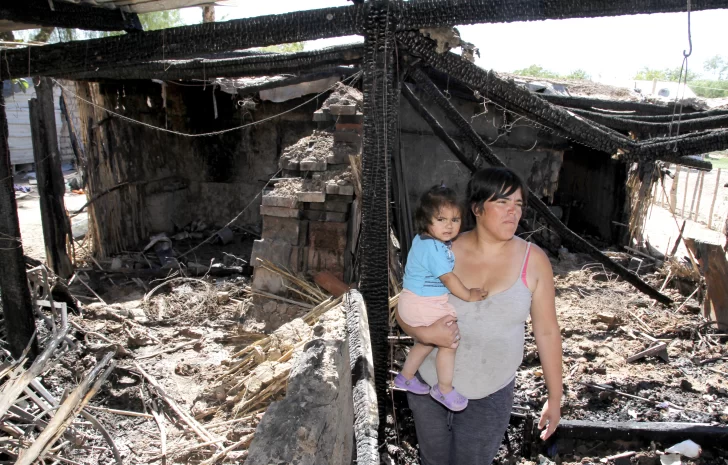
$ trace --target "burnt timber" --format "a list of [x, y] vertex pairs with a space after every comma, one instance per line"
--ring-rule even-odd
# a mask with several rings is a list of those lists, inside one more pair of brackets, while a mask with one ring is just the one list
[[[467, 24], [628, 15], [685, 11], [685, 3], [680, 0], [664, 0], [657, 2], [646, 0], [606, 2], [578, 2], [562, 0], [547, 3], [531, 0], [516, 3], [493, 0], [477, 0], [466, 2], [427, 0], [415, 2], [394, 0], [386, 2], [378, 1], [349, 6], [264, 16], [254, 18], [202, 24], [86, 41], [82, 41], [8, 52], [3, 72], [8, 72], [11, 77], [30, 75], [59, 75], [64, 73], [92, 71], [97, 68], [155, 60], [176, 59], [247, 48], [308, 40], [366, 33], [366, 20], [381, 4], [385, 4], [387, 13], [392, 19], [394, 28], [398, 31], [414, 30], [421, 28]], [[728, 8], [728, 0], [704, 0], [692, 2], [691, 11], [722, 8]]]
[[124, 13], [118, 10], [94, 7], [84, 3], [78, 4], [61, 1], [52, 3], [47, 0], [27, 0], [23, 1], [5, 1], [0, 7], [0, 20], [10, 20], [14, 22], [43, 27], [50, 27], [73, 28], [89, 30], [112, 31], [124, 30], [130, 32], [142, 31], [143, 27], [136, 13]]

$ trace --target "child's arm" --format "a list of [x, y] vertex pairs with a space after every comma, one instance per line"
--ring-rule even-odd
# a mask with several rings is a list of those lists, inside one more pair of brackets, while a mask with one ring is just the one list
[[451, 293], [462, 300], [470, 302], [483, 300], [487, 297], [487, 293], [478, 288], [468, 289], [453, 272], [450, 272], [438, 277]]

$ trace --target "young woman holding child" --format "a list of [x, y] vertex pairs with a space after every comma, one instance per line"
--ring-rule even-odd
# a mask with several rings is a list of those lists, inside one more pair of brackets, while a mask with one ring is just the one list
[[[561, 337], [556, 315], [553, 273], [547, 256], [540, 248], [514, 236], [526, 199], [527, 191], [521, 179], [511, 170], [504, 168], [489, 168], [474, 173], [467, 187], [466, 199], [467, 213], [474, 216], [475, 228], [456, 237], [441, 236], [450, 241], [454, 262], [450, 272], [457, 281], [445, 296], [454, 311], [432, 323], [412, 325], [398, 312], [399, 325], [420, 344], [434, 347], [419, 366], [417, 376], [409, 379], [409, 357], [400, 376], [410, 383], [404, 385], [415, 422], [420, 450], [421, 465], [490, 465], [497, 452], [510, 418], [516, 372], [522, 360], [526, 319], [530, 316], [548, 392], [548, 398], [542, 411], [539, 426], [544, 440], [553, 433], [559, 423], [562, 386]], [[422, 386], [437, 386], [447, 381], [441, 368], [439, 351], [443, 348], [456, 348], [451, 385], [457, 386], [457, 395], [467, 398], [467, 402], [452, 401], [456, 407], [466, 402], [467, 408], [457, 413], [434, 393], [424, 396]], [[430, 216], [430, 223], [450, 217], [439, 212]]]

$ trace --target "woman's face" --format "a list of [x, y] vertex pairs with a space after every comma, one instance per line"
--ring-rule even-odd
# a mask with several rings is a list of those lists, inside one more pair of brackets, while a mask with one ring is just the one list
[[523, 201], [522, 192], [520, 188], [512, 194], [505, 198], [487, 201], [483, 204], [483, 208], [479, 210], [475, 205], [472, 208], [476, 218], [477, 227], [482, 230], [483, 229], [490, 235], [499, 240], [510, 240], [515, 233], [520, 219], [522, 215]]

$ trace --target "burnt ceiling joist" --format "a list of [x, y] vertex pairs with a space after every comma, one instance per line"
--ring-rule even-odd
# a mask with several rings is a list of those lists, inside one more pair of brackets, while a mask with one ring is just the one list
[[[304, 11], [221, 22], [209, 23], [86, 41], [80, 41], [8, 52], [2, 72], [17, 77], [28, 75], [55, 75], [92, 71], [98, 68], [159, 60], [188, 58], [208, 53], [219, 53], [239, 49], [324, 38], [365, 33], [365, 22], [372, 8], [385, 9], [397, 31], [448, 25], [627, 15], [684, 11], [686, 7], [684, 0], [617, 0], [612, 2], [561, 0], [546, 2], [539, 0], [524, 0], [516, 2], [504, 2], [500, 0], [474, 0], [466, 2], [453, 0], [422, 0], [415, 2], [392, 0], [388, 2], [379, 0], [350, 6]], [[728, 8], [728, 0], [693, 0], [691, 10]]]
[[[435, 43], [418, 34], [410, 33], [398, 33], [398, 39], [409, 51], [440, 72], [445, 73], [502, 107], [527, 118], [533, 122], [555, 130], [557, 134], [584, 145], [615, 155], [625, 156], [631, 159], [650, 160], [658, 159], [709, 170], [713, 166], [709, 163], [682, 157], [728, 148], [728, 131], [724, 130], [683, 135], [679, 137], [650, 139], [642, 142], [637, 142], [597, 122], [581, 117], [576, 118], [566, 109], [553, 105], [511, 81], [500, 78], [494, 72], [484, 70], [452, 53], [438, 54], [435, 50]], [[640, 128], [637, 122], [634, 128]]]
[[199, 58], [188, 60], [174, 60], [154, 61], [121, 67], [100, 68], [94, 71], [55, 76], [76, 80], [109, 79], [159, 79], [163, 80], [186, 79], [208, 79], [212, 77], [232, 77], [265, 76], [281, 74], [297, 74], [315, 69], [320, 70], [327, 67], [335, 69], [343, 65], [360, 65], [363, 56], [364, 46], [359, 44], [336, 46], [318, 50], [290, 53], [266, 54], [228, 58]]
[[[672, 122], [664, 122], [642, 121], [631, 119], [628, 116], [624, 117], [584, 110], [576, 109], [569, 109], [574, 113], [613, 129], [621, 131], [631, 131], [641, 135], [665, 136], [673, 133], [699, 131], [714, 129], [728, 128], [728, 115], [712, 116], [707, 116], [703, 118], [698, 118], [682, 119], [687, 115], [675, 115]], [[691, 115], [701, 115], [699, 113]]]
[[[583, 97], [577, 97], [558, 95], [552, 95], [540, 94], [543, 99], [560, 106], [589, 110], [591, 111], [600, 109], [625, 112], [630, 111], [638, 112], [643, 115], [666, 116], [672, 115], [675, 110], [675, 103], [671, 102], [667, 104], [657, 103], [650, 103], [623, 101], [617, 101], [600, 99]], [[682, 111], [685, 113], [695, 112], [700, 110], [688, 105], [684, 105]]]
[[4, 20], [43, 27], [55, 27], [105, 31], [126, 31], [131, 32], [144, 31], [137, 14], [133, 13], [124, 13], [120, 10], [95, 7], [85, 4], [78, 4], [63, 2], [50, 2], [46, 0], [31, 0], [13, 1], [2, 1], [0, 8], [0, 20]]

